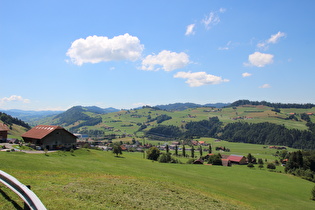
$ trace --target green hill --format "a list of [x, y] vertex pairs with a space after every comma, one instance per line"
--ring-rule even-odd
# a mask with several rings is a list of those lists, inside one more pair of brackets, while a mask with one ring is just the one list
[[[158, 209], [272, 209], [314, 209], [314, 201], [310, 200], [311, 192], [314, 183], [283, 173], [270, 172], [266, 169], [250, 169], [245, 166], [234, 166], [230, 167], [184, 164], [164, 164], [144, 159], [142, 153], [125, 153], [119, 158], [115, 157], [111, 152], [80, 149], [73, 153], [67, 152], [50, 153], [46, 156], [42, 154], [29, 154], [13, 152], [9, 153], [5, 152], [0, 153], [0, 169], [15, 177], [24, 184], [31, 185], [32, 189], [48, 209]], [[12, 201], [17, 205], [23, 206], [23, 202], [9, 189], [1, 186], [1, 194], [6, 196], [0, 196], [0, 209], [12, 209], [16, 207]]]
[[[92, 137], [102, 137], [110, 136], [111, 139], [115, 135], [121, 137], [137, 137], [146, 135], [150, 130], [162, 125], [167, 126], [176, 126], [183, 132], [187, 132], [187, 125], [192, 122], [197, 122], [215, 117], [222, 123], [221, 130], [215, 131], [212, 135], [208, 134], [204, 137], [220, 137], [221, 133], [229, 140], [243, 142], [247, 142], [248, 140], [243, 141], [241, 136], [234, 136], [231, 134], [227, 135], [223, 129], [228, 125], [238, 126], [258, 124], [258, 127], [271, 126], [274, 130], [275, 134], [282, 132], [287, 132], [289, 136], [294, 134], [294, 139], [289, 142], [285, 143], [288, 139], [282, 143], [283, 140], [277, 140], [276, 144], [288, 144], [284, 146], [292, 146], [298, 148], [313, 148], [315, 143], [306, 136], [315, 135], [307, 133], [310, 129], [314, 133], [315, 111], [315, 107], [308, 105], [285, 105], [273, 104], [265, 102], [257, 102], [257, 105], [253, 102], [244, 105], [245, 101], [240, 101], [232, 104], [242, 104], [238, 106], [232, 106], [221, 108], [206, 107], [190, 108], [180, 111], [171, 111], [163, 110], [157, 107], [144, 107], [140, 109], [128, 110], [122, 110], [117, 112], [105, 113], [100, 113], [94, 109], [90, 109], [81, 106], [73, 107], [65, 112], [55, 116], [41, 120], [38, 124], [47, 124], [60, 125], [75, 133], [87, 134]], [[265, 143], [269, 142], [274, 144], [274, 141], [270, 135], [267, 142], [266, 137], [260, 136], [263, 139], [258, 142], [254, 139], [250, 141], [254, 143]], [[185, 134], [169, 137], [173, 138], [181, 138], [190, 137]], [[164, 132], [155, 133], [159, 136], [166, 136]], [[251, 139], [260, 135], [252, 133]], [[296, 139], [301, 142], [295, 144]], [[280, 107], [291, 107], [293, 108], [277, 108]], [[193, 134], [202, 137], [203, 135]], [[271, 106], [261, 105], [267, 104]], [[254, 133], [256, 129], [252, 129]], [[302, 135], [304, 139], [300, 139]], [[269, 107], [278, 105], [275, 107]]]
[[21, 139], [21, 135], [31, 128], [27, 123], [17, 118], [12, 117], [12, 116], [2, 112], [0, 112], [0, 122], [6, 124], [10, 130], [8, 132], [8, 138], [12, 138]]

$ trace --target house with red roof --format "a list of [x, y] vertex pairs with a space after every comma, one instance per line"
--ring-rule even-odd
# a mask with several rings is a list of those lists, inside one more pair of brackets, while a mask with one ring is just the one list
[[241, 155], [230, 155], [227, 159], [229, 160], [231, 164], [235, 164], [244, 165], [248, 162], [246, 162], [246, 157]]
[[0, 123], [0, 142], [6, 142], [9, 129], [4, 123]]
[[34, 146], [39, 146], [43, 149], [49, 149], [47, 150], [56, 149], [68, 149], [75, 148], [77, 139], [77, 136], [76, 136], [70, 132], [63, 128], [59, 126], [45, 125], [38, 125], [30, 130], [23, 134], [22, 137], [25, 143], [29, 143]]

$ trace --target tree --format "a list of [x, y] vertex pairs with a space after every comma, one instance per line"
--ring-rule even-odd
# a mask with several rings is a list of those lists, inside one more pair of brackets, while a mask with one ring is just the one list
[[216, 155], [211, 155], [208, 161], [208, 164], [217, 165], [222, 165], [222, 161], [221, 156], [220, 154], [214, 154]]
[[169, 151], [169, 147], [167, 143], [166, 148], [166, 152], [168, 155]]
[[183, 145], [182, 152], [183, 157], [186, 157], [186, 154], [185, 145]]
[[119, 144], [114, 144], [113, 147], [113, 153], [116, 154], [117, 157], [122, 154], [122, 149]]
[[203, 154], [203, 153], [201, 145], [199, 149], [200, 155], [201, 158]]
[[253, 161], [253, 157], [250, 152], [247, 156], [248, 163], [252, 163]]
[[160, 154], [160, 150], [159, 149], [155, 147], [151, 147], [148, 151], [147, 149], [147, 159], [151, 160], [155, 160], [155, 161], [159, 158]]
[[178, 147], [179, 146], [175, 145], [175, 156], [178, 156]]
[[261, 165], [265, 164], [264, 163], [262, 159], [260, 157], [258, 160], [258, 164]]
[[315, 201], [315, 186], [314, 186], [311, 192], [311, 199]]
[[271, 163], [268, 163], [267, 168], [272, 170], [276, 169], [276, 168], [275, 164]]
[[194, 146], [192, 146], [191, 151], [191, 157], [194, 158], [194, 149], [195, 151]]
[[259, 169], [265, 168], [264, 167], [264, 165], [262, 164], [260, 164], [258, 165]]
[[209, 148], [209, 154], [213, 153], [212, 152], [212, 148], [210, 143]]

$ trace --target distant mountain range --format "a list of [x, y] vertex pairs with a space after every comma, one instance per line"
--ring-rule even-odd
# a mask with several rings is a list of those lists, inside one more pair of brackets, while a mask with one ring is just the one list
[[2, 112], [12, 116], [20, 119], [30, 124], [34, 124], [34, 123], [46, 118], [56, 118], [56, 116], [60, 115], [74, 109], [80, 111], [76, 111], [74, 115], [80, 113], [84, 111], [93, 113], [98, 114], [103, 114], [107, 113], [121, 111], [118, 109], [112, 108], [112, 107], [104, 109], [96, 106], [89, 106], [85, 107], [81, 106], [76, 106], [64, 111], [28, 111], [16, 109], [6, 110], [0, 110], [0, 112]]
[[[118, 109], [112, 107], [106, 108], [102, 108], [95, 106], [75, 106], [65, 111], [29, 111], [16, 109], [4, 110], [0, 110], [0, 112], [2, 112], [12, 116], [20, 119], [31, 124], [32, 124], [39, 121], [44, 118], [51, 117], [55, 119], [61, 117], [61, 119], [65, 118], [62, 114], [67, 112], [68, 113], [64, 115], [69, 117], [69, 111], [73, 113], [72, 115], [75, 116], [75, 115], [84, 111], [93, 113], [98, 114], [102, 114], [121, 111]], [[162, 105], [153, 106], [155, 107], [163, 110], [172, 111], [181, 111], [189, 108], [208, 107], [222, 108], [222, 107], [230, 105], [230, 103], [223, 103], [207, 104], [203, 105], [192, 103], [172, 103], [174, 104]], [[57, 116], [60, 115], [62, 116]]]

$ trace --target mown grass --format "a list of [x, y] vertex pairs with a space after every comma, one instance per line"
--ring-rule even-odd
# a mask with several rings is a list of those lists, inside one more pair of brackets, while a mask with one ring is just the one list
[[[32, 189], [49, 209], [156, 209], [160, 208], [165, 209], [264, 209], [314, 209], [314, 202], [310, 200], [310, 191], [314, 184], [299, 178], [280, 173], [269, 172], [265, 169], [250, 169], [245, 166], [222, 167], [218, 166], [177, 164], [163, 164], [143, 159], [143, 153], [124, 153], [122, 157], [117, 158], [110, 152], [82, 149], [75, 151], [73, 155], [69, 152], [63, 152], [49, 153], [47, 157], [43, 154], [28, 154], [15, 152], [7, 153], [0, 153], [0, 169], [14, 176], [23, 183], [32, 185]], [[0, 196], [0, 209], [15, 209], [14, 205], [4, 196]], [[1, 185], [0, 190], [21, 206], [21, 201], [5, 187]]]

